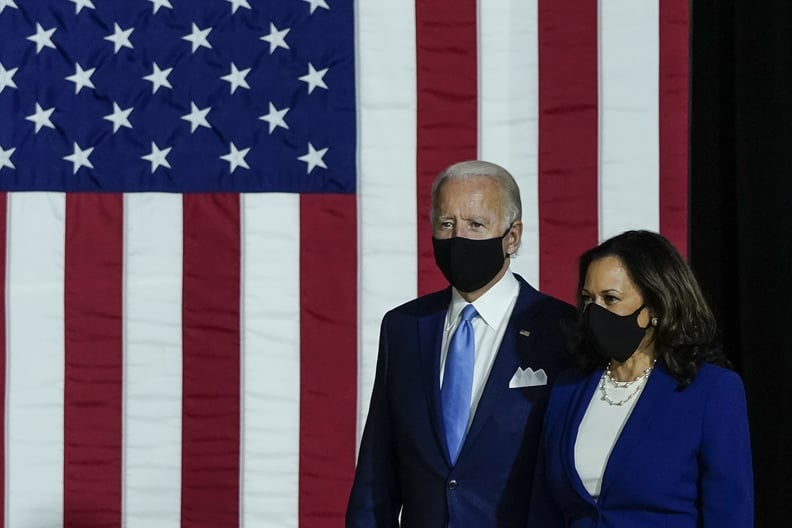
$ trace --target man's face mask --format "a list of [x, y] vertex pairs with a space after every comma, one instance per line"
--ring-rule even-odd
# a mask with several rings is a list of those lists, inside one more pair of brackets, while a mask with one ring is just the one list
[[502, 241], [511, 229], [511, 225], [501, 237], [480, 240], [457, 237], [445, 239], [432, 238], [436, 264], [450, 284], [460, 291], [466, 293], [475, 291], [481, 288], [491, 281], [503, 267], [504, 259], [509, 257], [503, 252]]

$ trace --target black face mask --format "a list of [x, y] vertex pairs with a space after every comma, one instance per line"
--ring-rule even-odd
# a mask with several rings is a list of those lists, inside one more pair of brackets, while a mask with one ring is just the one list
[[586, 337], [596, 351], [604, 357], [613, 359], [619, 362], [623, 362], [630, 358], [636, 350], [644, 337], [649, 327], [641, 328], [637, 321], [638, 315], [645, 305], [643, 305], [630, 315], [622, 316], [615, 314], [597, 304], [591, 303], [585, 307], [583, 314], [583, 321]]
[[445, 239], [432, 238], [436, 264], [450, 284], [460, 291], [465, 293], [475, 291], [483, 287], [495, 277], [503, 266], [503, 260], [509, 256], [503, 254], [502, 241], [511, 229], [511, 225], [505, 234], [500, 237], [478, 240], [456, 237]]

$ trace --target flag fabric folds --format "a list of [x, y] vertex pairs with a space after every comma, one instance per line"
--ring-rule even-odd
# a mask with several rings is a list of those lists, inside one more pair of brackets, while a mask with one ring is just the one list
[[369, 2], [342, 0], [0, 0], [0, 286], [5, 302], [0, 305], [1, 527], [328, 527], [341, 525], [373, 378], [380, 318], [389, 307], [445, 286], [431, 259], [428, 189], [438, 170], [461, 159], [485, 158], [509, 169], [521, 185], [526, 230], [514, 270], [547, 292], [570, 301], [574, 294], [577, 255], [597, 241], [631, 227], [663, 231], [684, 252], [686, 240], [688, 5], [680, 0], [647, 2], [575, 0]]

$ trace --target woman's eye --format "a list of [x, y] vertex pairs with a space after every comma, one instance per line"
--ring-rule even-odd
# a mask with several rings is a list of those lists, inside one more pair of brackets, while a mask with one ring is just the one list
[[620, 300], [616, 297], [611, 295], [606, 295], [604, 298], [604, 299], [607, 304], [611, 304], [619, 301]]
[[581, 301], [582, 301], [584, 305], [590, 304], [592, 301], [591, 296], [587, 294], [582, 294], [581, 297]]

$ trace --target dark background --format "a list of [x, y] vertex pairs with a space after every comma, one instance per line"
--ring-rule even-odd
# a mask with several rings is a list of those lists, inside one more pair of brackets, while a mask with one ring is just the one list
[[792, 0], [691, 0], [691, 64], [689, 257], [693, 267], [713, 305], [721, 327], [724, 349], [745, 381], [753, 447], [756, 499], [756, 527], [792, 527], [792, 382], [792, 346], [787, 334], [792, 326], [792, 130]]

